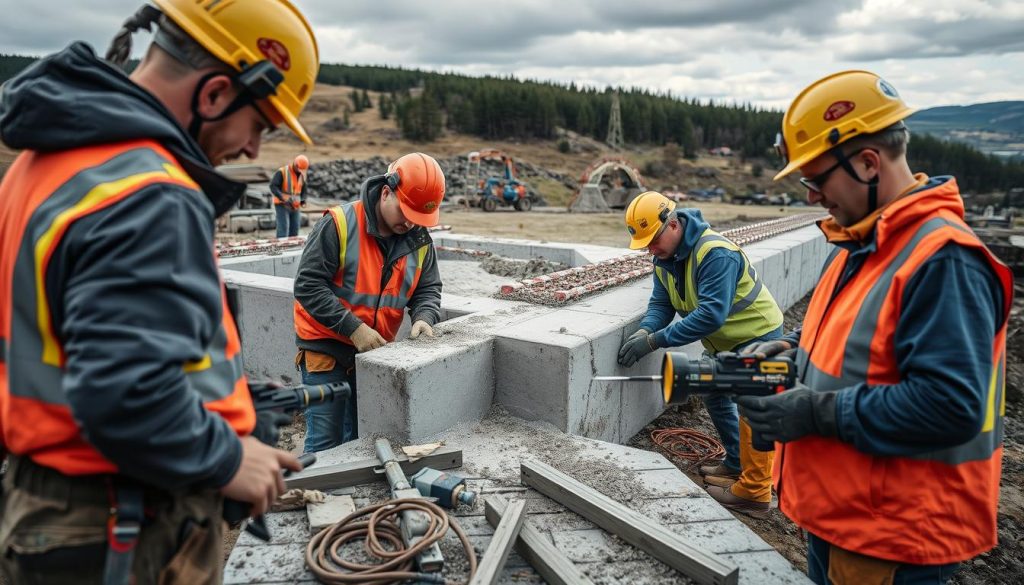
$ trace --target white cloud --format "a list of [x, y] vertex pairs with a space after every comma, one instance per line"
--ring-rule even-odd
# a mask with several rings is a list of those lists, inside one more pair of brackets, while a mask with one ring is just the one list
[[[870, 69], [886, 76], [915, 107], [1024, 98], [1024, 3], [1017, 0], [700, 0], [562, 0], [516, 0], [498, 5], [473, 0], [391, 0], [294, 0], [316, 29], [323, 62], [384, 65], [481, 75], [506, 75], [598, 86], [615, 85], [642, 87], [675, 95], [784, 108], [803, 86], [829, 73], [848, 68]], [[73, 39], [85, 39], [102, 52], [122, 22], [143, 0], [95, 0], [87, 5], [55, 0], [38, 0], [28, 3], [0, 0], [0, 52], [41, 54], [60, 49]]]

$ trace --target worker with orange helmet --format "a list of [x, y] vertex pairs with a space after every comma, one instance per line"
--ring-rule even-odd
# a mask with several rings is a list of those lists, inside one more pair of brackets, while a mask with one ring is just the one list
[[[700, 340], [707, 353], [731, 351], [757, 341], [776, 339], [782, 335], [782, 314], [776, 302], [739, 246], [714, 231], [698, 209], [677, 209], [674, 202], [658, 192], [649, 191], [638, 195], [626, 208], [625, 219], [631, 249], [647, 249], [654, 257], [653, 289], [645, 315], [638, 329], [623, 342], [618, 355], [618, 364], [628, 367], [660, 348], [677, 348]], [[772, 452], [754, 449], [750, 427], [738, 416], [737, 407], [727, 395], [710, 395], [703, 400], [725, 450], [725, 458], [699, 467], [709, 494], [724, 506], [755, 517], [762, 517], [770, 512]]]
[[418, 152], [404, 155], [390, 164], [385, 174], [371, 177], [362, 183], [359, 199], [330, 209], [310, 232], [295, 278], [294, 319], [298, 351], [295, 362], [304, 382], [313, 385], [347, 380], [352, 392], [347, 398], [307, 408], [305, 452], [322, 451], [357, 438], [355, 356], [395, 341], [407, 310], [412, 322], [409, 338], [433, 337], [432, 326], [440, 320], [441, 281], [434, 248], [427, 227], [436, 225], [445, 191], [445, 177], [435, 158]]
[[[214, 167], [239, 156], [257, 157], [263, 132], [283, 124], [308, 143], [299, 119], [320, 68], [316, 42], [307, 20], [286, 0], [250, 0], [230, 3], [153, 0], [125, 22], [104, 61], [81, 41], [38, 61], [5, 84], [0, 109], [0, 135], [5, 143], [22, 151], [0, 184], [0, 452], [7, 452], [0, 527], [0, 580], [9, 583], [217, 583], [221, 581], [222, 498], [248, 503], [256, 514], [264, 512], [283, 489], [282, 470], [301, 468], [293, 454], [264, 445], [252, 433], [273, 434], [273, 426], [259, 425], [242, 365], [238, 334], [220, 278], [214, 251], [215, 219], [235, 203], [246, 187], [219, 174]], [[155, 27], [154, 41], [130, 76], [117, 69], [131, 54], [132, 32]]]
[[272, 195], [276, 216], [276, 234], [277, 238], [298, 236], [301, 217], [299, 208], [306, 206], [306, 181], [309, 164], [308, 158], [304, 155], [300, 154], [290, 163], [278, 169], [272, 177], [269, 187]]
[[775, 479], [781, 510], [807, 533], [809, 574], [816, 583], [946, 583], [961, 563], [997, 545], [997, 517], [1006, 394], [1004, 380], [1007, 325], [1013, 290], [1011, 271], [988, 250], [964, 222], [964, 206], [954, 177], [913, 174], [906, 159], [909, 132], [904, 121], [912, 112], [891, 84], [870, 71], [842, 71], [814, 82], [797, 96], [784, 115], [778, 146], [785, 166], [775, 179], [799, 172], [810, 203], [820, 204], [832, 216], [818, 225], [832, 247], [800, 329], [776, 341], [747, 348], [746, 352], [772, 355], [795, 347], [800, 384], [770, 397], [740, 397], [736, 400], [757, 438], [777, 442]]

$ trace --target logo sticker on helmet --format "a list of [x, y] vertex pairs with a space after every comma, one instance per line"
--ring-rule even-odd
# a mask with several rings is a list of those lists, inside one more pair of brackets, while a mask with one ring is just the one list
[[257, 42], [257, 46], [261, 53], [277, 67], [280, 71], [288, 71], [291, 65], [289, 52], [283, 44], [274, 39], [264, 38], [260, 38]]
[[648, 223], [646, 218], [640, 218], [637, 222], [642, 229], [646, 229], [648, 227]]
[[438, 205], [433, 201], [427, 201], [423, 206], [424, 211], [432, 211]]
[[843, 100], [832, 103], [826, 110], [823, 116], [824, 120], [830, 122], [838, 120], [846, 115], [855, 109], [855, 103], [851, 101], [847, 101]]
[[880, 92], [887, 97], [893, 99], [899, 99], [898, 93], [894, 87], [883, 79], [879, 78], [877, 82], [877, 86]]

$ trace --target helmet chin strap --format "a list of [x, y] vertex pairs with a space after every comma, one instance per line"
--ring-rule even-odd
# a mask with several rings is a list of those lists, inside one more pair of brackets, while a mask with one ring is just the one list
[[[198, 142], [202, 123], [222, 120], [244, 107], [254, 103], [254, 96], [248, 91], [241, 91], [227, 107], [218, 115], [206, 118], [199, 111], [199, 104], [201, 91], [208, 81], [214, 77], [228, 74], [222, 72], [215, 71], [206, 74], [198, 82], [192, 96], [190, 107], [192, 118], [188, 128], [189, 135]], [[232, 83], [236, 85], [233, 79]]]
[[855, 180], [860, 183], [868, 186], [868, 210], [865, 216], [870, 214], [876, 210], [878, 206], [878, 192], [879, 174], [867, 180], [861, 178], [849, 162], [849, 158], [836, 146], [832, 151], [833, 156], [835, 156], [846, 173]]

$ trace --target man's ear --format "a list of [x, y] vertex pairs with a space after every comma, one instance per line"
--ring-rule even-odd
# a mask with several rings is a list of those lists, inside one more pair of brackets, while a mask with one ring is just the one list
[[223, 113], [236, 97], [236, 88], [227, 74], [214, 76], [208, 79], [199, 90], [197, 109], [204, 119], [214, 119]]
[[881, 156], [879, 152], [873, 149], [868, 148], [861, 151], [858, 156], [866, 171], [873, 171], [877, 174], [879, 172], [880, 166]]

